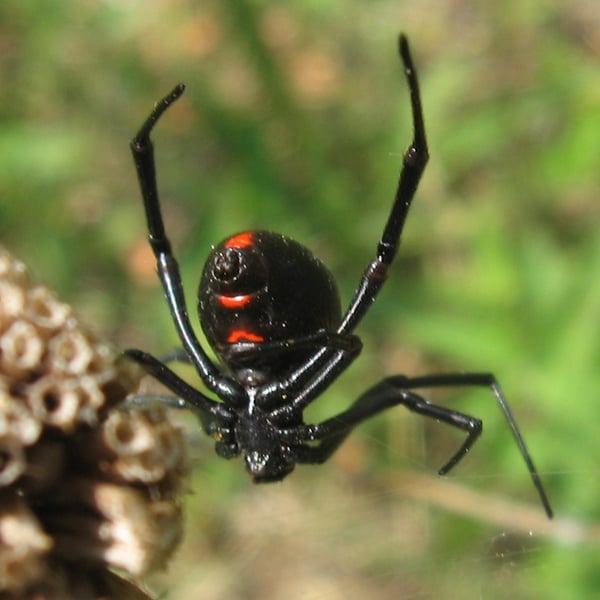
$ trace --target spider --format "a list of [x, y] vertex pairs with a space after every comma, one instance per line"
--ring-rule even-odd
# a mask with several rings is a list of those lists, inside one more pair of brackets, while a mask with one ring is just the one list
[[165, 111], [183, 94], [185, 86], [181, 83], [157, 103], [131, 143], [147, 221], [148, 238], [156, 260], [158, 275], [187, 361], [194, 366], [206, 388], [219, 399], [215, 400], [186, 382], [158, 358], [134, 348], [125, 353], [177, 396], [168, 403], [190, 409], [197, 415], [206, 433], [214, 438], [216, 454], [228, 459], [243, 455], [247, 471], [256, 483], [282, 480], [299, 464], [321, 464], [327, 461], [357, 425], [394, 406], [401, 405], [414, 412], [464, 431], [467, 438], [438, 474], [448, 473], [468, 452], [482, 432], [482, 420], [429, 402], [414, 390], [429, 388], [461, 386], [489, 388], [503, 411], [548, 517], [553, 516], [547, 495], [502, 390], [492, 373], [433, 374], [417, 377], [390, 375], [366, 391], [346, 410], [317, 424], [305, 424], [302, 412], [326, 390], [360, 353], [363, 344], [354, 332], [382, 288], [399, 246], [399, 242], [409, 208], [428, 160], [428, 152], [417, 76], [406, 37], [400, 34], [398, 48], [412, 103], [413, 140], [405, 153], [394, 202], [373, 259], [368, 264], [344, 313], [333, 275], [307, 248], [286, 236], [268, 231], [246, 231], [230, 236], [213, 248], [206, 262], [198, 290], [198, 312], [205, 336], [222, 364], [214, 364], [198, 340], [189, 319], [178, 265], [165, 230], [157, 190], [153, 146], [149, 135]]

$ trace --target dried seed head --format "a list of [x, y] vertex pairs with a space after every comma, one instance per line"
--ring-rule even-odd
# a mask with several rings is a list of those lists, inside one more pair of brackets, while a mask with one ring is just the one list
[[125, 396], [136, 393], [142, 373], [135, 364], [120, 358], [118, 352], [99, 340], [79, 322], [71, 309], [44, 286], [32, 286], [24, 265], [0, 247], [0, 598], [122, 598], [147, 597], [109, 571], [115, 566], [136, 577], [163, 566], [182, 536], [182, 515], [178, 500], [189, 468], [183, 434], [166, 417], [164, 408], [123, 408]]
[[25, 287], [28, 285], [29, 275], [25, 264], [10, 254], [7, 250], [0, 246], [0, 280], [4, 282], [12, 282]]
[[54, 371], [72, 375], [81, 375], [87, 371], [94, 356], [94, 348], [88, 336], [84, 336], [81, 331], [72, 329], [67, 329], [52, 338], [48, 345], [48, 361], [49, 367]]
[[40, 434], [42, 426], [39, 420], [34, 417], [24, 404], [15, 402], [13, 397], [4, 389], [0, 389], [0, 437], [11, 436], [15, 437], [23, 447], [27, 447], [34, 443], [38, 438]]
[[2, 256], [0, 256], [0, 331], [4, 331], [8, 325], [10, 325], [18, 315], [23, 314], [25, 303], [25, 294], [22, 286], [7, 280], [1, 279], [2, 267]]
[[0, 487], [12, 484], [25, 470], [25, 458], [23, 448], [17, 439], [11, 435], [0, 436]]
[[0, 365], [4, 373], [13, 375], [15, 377], [23, 376], [26, 373], [33, 370], [40, 364], [44, 348], [43, 340], [38, 334], [35, 327], [31, 324], [22, 320], [15, 320], [3, 333], [0, 339]]
[[72, 314], [71, 308], [67, 305], [58, 301], [53, 293], [48, 289], [42, 286], [38, 286], [27, 290], [26, 295], [25, 315], [36, 327], [39, 333], [43, 335], [45, 333], [51, 335], [55, 333], [65, 325]]

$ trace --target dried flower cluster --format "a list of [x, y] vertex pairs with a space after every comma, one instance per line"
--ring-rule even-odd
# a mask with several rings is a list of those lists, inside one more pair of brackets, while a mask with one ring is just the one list
[[67, 599], [144, 597], [108, 571], [114, 566], [135, 577], [162, 566], [181, 538], [181, 510], [178, 501], [188, 467], [182, 432], [167, 420], [162, 407], [123, 408], [123, 400], [137, 389], [141, 375], [136, 366], [123, 359], [108, 345], [101, 342], [82, 326], [69, 306], [59, 301], [48, 288], [32, 284], [24, 265], [0, 247], [0, 600], [16, 598]]

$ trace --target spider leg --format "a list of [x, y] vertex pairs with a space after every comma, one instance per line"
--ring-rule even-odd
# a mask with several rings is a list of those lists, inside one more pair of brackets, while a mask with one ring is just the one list
[[467, 438], [446, 465], [439, 470], [439, 474], [445, 474], [450, 470], [465, 456], [482, 432], [482, 420], [453, 410], [430, 403], [404, 386], [400, 387], [385, 379], [361, 395], [350, 408], [337, 415], [318, 424], [304, 426], [307, 440], [322, 440], [321, 444], [310, 448], [315, 451], [309, 462], [325, 462], [357, 425], [390, 408], [401, 405], [418, 414], [443, 422], [467, 432]]
[[[277, 401], [278, 405], [269, 412], [269, 418], [273, 421], [287, 421], [299, 414], [314, 400], [347, 368], [360, 352], [362, 344], [354, 348], [337, 352], [323, 361], [323, 354], [318, 354], [309, 359], [303, 366], [292, 373], [286, 378], [274, 383], [263, 386], [257, 394], [257, 403], [264, 408]], [[288, 401], [281, 405], [281, 397], [289, 397]]]
[[166, 403], [173, 408], [189, 408], [196, 414], [203, 424], [210, 420], [227, 421], [232, 419], [233, 415], [226, 409], [224, 405], [209, 398], [190, 385], [162, 362], [148, 353], [134, 349], [127, 349], [124, 354], [139, 364], [151, 375], [175, 394], [174, 401]]
[[[553, 512], [542, 482], [508, 402], [498, 382], [492, 373], [451, 373], [449, 374], [435, 374], [418, 377], [409, 378], [402, 376], [393, 376], [384, 380], [394, 385], [409, 389], [464, 386], [473, 387], [486, 387], [491, 389], [501, 410], [506, 418], [516, 443], [523, 458], [548, 517], [552, 518]], [[439, 473], [444, 474], [456, 464], [451, 460]]]
[[364, 316], [386, 280], [388, 271], [398, 250], [400, 238], [411, 203], [429, 158], [417, 75], [406, 37], [402, 34], [399, 38], [399, 51], [403, 64], [405, 75], [410, 91], [413, 121], [413, 141], [405, 152], [394, 203], [377, 247], [375, 259], [371, 261], [364, 272], [353, 298], [338, 328], [338, 333], [351, 333]]
[[324, 329], [317, 330], [319, 331], [302, 336], [282, 340], [258, 342], [248, 342], [244, 341], [238, 342], [234, 345], [237, 349], [242, 350], [254, 351], [260, 348], [261, 352], [280, 352], [290, 350], [298, 350], [322, 347], [350, 352], [358, 352], [363, 347], [359, 337], [352, 335], [341, 335], [334, 332], [330, 332]]
[[[417, 74], [411, 56], [407, 38], [403, 34], [399, 38], [399, 51], [410, 92], [413, 121], [413, 140], [404, 155], [403, 165], [395, 195], [395, 200], [376, 251], [376, 258], [369, 263], [340, 324], [337, 329], [338, 334], [346, 335], [352, 333], [371, 305], [384, 283], [390, 266], [398, 250], [400, 237], [411, 203], [428, 160], [428, 153]], [[334, 381], [358, 355], [358, 351], [337, 351], [328, 346], [320, 350], [308, 361], [284, 380], [261, 390], [261, 394], [265, 399], [265, 403], [285, 391], [295, 388], [299, 390], [292, 403], [279, 409], [282, 413], [301, 411]]]
[[185, 88], [184, 84], [179, 84], [166, 96], [156, 104], [152, 112], [130, 144], [139, 182], [147, 220], [148, 238], [156, 259], [158, 273], [180, 339], [185, 350], [206, 386], [224, 400], [239, 401], [243, 396], [243, 390], [236, 382], [223, 376], [207, 355], [197, 339], [188, 316], [182, 282], [177, 261], [172, 252], [170, 243], [167, 237], [161, 213], [157, 188], [153, 146], [150, 136], [151, 131], [167, 108], [181, 96]]
[[[261, 386], [257, 392], [256, 397], [257, 404], [264, 408], [275, 403], [280, 404], [281, 396], [288, 394], [293, 390], [293, 400], [285, 405], [275, 409], [269, 415], [276, 420], [280, 416], [301, 412], [305, 406], [329, 386], [332, 381], [359, 355], [362, 349], [362, 343], [359, 336], [333, 333], [322, 330], [298, 340], [292, 340], [296, 346], [323, 346], [323, 351], [332, 350], [338, 350], [334, 355], [324, 360], [324, 352], [318, 352], [310, 357], [299, 367], [283, 378]], [[273, 344], [282, 344], [278, 342]]]
[[543, 485], [506, 399], [498, 383], [492, 374], [484, 373], [467, 373], [463, 374], [444, 374], [410, 378], [403, 376], [388, 377], [368, 390], [347, 410], [319, 424], [294, 428], [299, 442], [314, 440], [321, 440], [321, 444], [314, 446], [304, 445], [299, 453], [299, 462], [316, 463], [325, 462], [335, 451], [354, 428], [364, 421], [394, 406], [401, 405], [418, 414], [441, 421], [465, 431], [467, 437], [456, 453], [451, 458], [439, 471], [440, 476], [448, 473], [469, 451], [481, 433], [483, 424], [480, 419], [430, 403], [410, 390], [422, 388], [463, 386], [486, 387], [490, 388], [507, 420], [548, 517], [552, 518], [553, 512]]

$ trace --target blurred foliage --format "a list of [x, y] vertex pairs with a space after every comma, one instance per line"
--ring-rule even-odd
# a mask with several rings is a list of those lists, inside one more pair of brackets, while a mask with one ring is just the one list
[[[236, 230], [257, 227], [285, 232], [313, 249], [338, 276], [343, 297], [348, 298], [380, 235], [390, 204], [403, 152], [411, 137], [409, 100], [395, 48], [398, 31], [408, 33], [419, 72], [432, 157], [412, 209], [393, 275], [359, 331], [366, 347], [361, 357], [310, 413], [316, 420], [344, 407], [361, 390], [386, 374], [450, 370], [493, 370], [504, 386], [559, 516], [556, 526], [525, 524], [519, 506], [503, 524], [481, 522], [477, 506], [454, 508], [424, 492], [420, 499], [406, 498], [397, 479], [409, 464], [423, 473], [435, 473], [459, 441], [443, 428], [395, 410], [361, 428], [326, 467], [300, 470], [284, 483], [267, 489], [250, 485], [239, 462], [227, 463], [213, 456], [209, 441], [198, 439], [199, 465], [194, 495], [189, 498], [188, 539], [172, 569], [157, 585], [173, 598], [508, 598], [593, 598], [598, 589], [599, 450], [596, 411], [599, 388], [600, 240], [598, 233], [600, 174], [600, 6], [587, 0], [423, 3], [382, 0], [371, 2], [179, 1], [4, 0], [0, 6], [0, 231], [2, 243], [27, 261], [40, 279], [59, 290], [98, 329], [124, 347], [137, 346], [161, 355], [177, 343], [147, 247], [141, 203], [127, 143], [156, 100], [180, 80], [189, 84], [185, 95], [161, 122], [154, 135], [164, 214], [183, 269], [191, 308], [201, 267], [210, 245]], [[452, 482], [510, 498], [537, 500], [508, 430], [490, 395], [484, 392], [435, 396], [485, 420], [485, 434], [467, 460], [451, 475]], [[550, 538], [511, 533], [518, 523]]]

